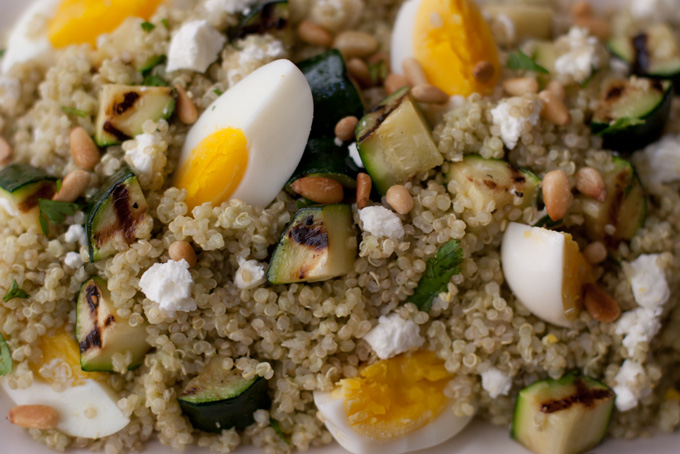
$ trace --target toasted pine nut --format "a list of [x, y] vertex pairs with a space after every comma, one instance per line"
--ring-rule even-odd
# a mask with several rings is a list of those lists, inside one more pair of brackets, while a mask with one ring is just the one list
[[300, 195], [308, 199], [321, 204], [329, 204], [340, 203], [344, 197], [344, 193], [342, 185], [335, 180], [323, 177], [303, 177], [292, 183], [291, 188]]
[[357, 177], [357, 186], [356, 193], [357, 205], [359, 209], [362, 209], [369, 205], [370, 199], [370, 195], [372, 186], [372, 182], [371, 178], [368, 174], [364, 173], [359, 173]]
[[544, 104], [541, 114], [551, 122], [559, 126], [565, 126], [571, 123], [571, 119], [570, 114], [565, 104], [551, 91], [543, 90], [538, 95]]
[[414, 201], [407, 188], [401, 185], [393, 185], [388, 190], [386, 194], [386, 201], [396, 212], [403, 215], [408, 213], [414, 208]]
[[414, 99], [418, 101], [423, 103], [434, 104], [442, 104], [446, 103], [449, 99], [448, 95], [439, 88], [428, 84], [423, 85], [418, 85], [414, 87], [411, 92]]
[[602, 40], [608, 39], [611, 35], [611, 28], [610, 24], [606, 21], [602, 19], [591, 17], [579, 17], [574, 19], [574, 24], [580, 27], [586, 28], [593, 35]]
[[11, 423], [25, 428], [29, 428], [47, 430], [56, 428], [59, 421], [59, 415], [56, 409], [50, 406], [42, 405], [22, 405], [13, 407], [9, 412], [8, 419]]
[[197, 262], [197, 257], [195, 252], [193, 248], [188, 241], [181, 240], [180, 241], [176, 241], [171, 244], [168, 251], [171, 260], [176, 261], [186, 260], [189, 263], [190, 267], [194, 267]]
[[551, 80], [546, 87], [546, 91], [552, 92], [560, 101], [564, 101], [565, 97], [565, 92], [564, 88], [561, 83], [555, 80]]
[[530, 93], [537, 94], [539, 88], [538, 83], [535, 78], [531, 77], [521, 77], [517, 78], [514, 78], [503, 81], [502, 86], [506, 93], [512, 96], [521, 96], [526, 93]]
[[404, 76], [411, 87], [428, 84], [427, 78], [420, 62], [414, 58], [410, 57], [404, 60], [402, 64], [402, 69], [404, 73]]
[[70, 134], [70, 144], [71, 152], [74, 162], [77, 166], [87, 170], [92, 170], [100, 160], [100, 153], [98, 148], [92, 139], [82, 127], [78, 126], [73, 129]]
[[584, 304], [590, 315], [596, 320], [605, 323], [613, 322], [619, 318], [621, 311], [616, 301], [596, 285], [592, 284], [586, 284], [584, 291]]
[[584, 257], [588, 263], [595, 265], [603, 262], [607, 257], [607, 250], [605, 246], [602, 242], [597, 241], [587, 245], [584, 249], [583, 252]]
[[374, 84], [371, 78], [370, 71], [368, 67], [364, 61], [360, 59], [356, 58], [351, 58], [347, 63], [347, 69], [350, 75], [363, 87], [372, 87]]
[[490, 62], [486, 61], [479, 61], [473, 69], [473, 77], [478, 81], [482, 83], [489, 82], [493, 77], [495, 73], [495, 68]]
[[576, 187], [578, 191], [587, 196], [602, 202], [606, 199], [606, 195], [607, 193], [605, 183], [601, 174], [598, 170], [590, 167], [582, 167], [576, 174]]
[[554, 170], [547, 173], [544, 177], [542, 183], [542, 190], [544, 201], [549, 217], [554, 221], [560, 220], [565, 217], [572, 200], [572, 195], [568, 176], [562, 170]]
[[8, 142], [0, 135], [0, 164], [8, 164], [12, 157], [13, 153], [12, 149]]
[[395, 92], [401, 88], [408, 85], [408, 83], [405, 77], [397, 74], [391, 73], [387, 77], [384, 83], [384, 86], [387, 93], [389, 95]]
[[198, 112], [195, 104], [183, 87], [179, 85], [174, 85], [177, 92], [177, 114], [181, 122], [187, 125], [192, 125], [198, 120]]
[[585, 0], [580, 0], [575, 2], [570, 11], [572, 18], [579, 18], [588, 17], [592, 15], [592, 8], [589, 2]]
[[354, 138], [355, 134], [355, 130], [358, 123], [358, 119], [353, 116], [345, 117], [338, 122], [335, 127], [335, 133], [336, 137], [345, 142], [350, 140]]
[[333, 36], [326, 30], [318, 24], [308, 21], [302, 21], [298, 28], [298, 35], [302, 41], [310, 45], [328, 48], [333, 44]]
[[345, 31], [336, 36], [333, 44], [343, 55], [347, 59], [355, 57], [366, 57], [374, 53], [378, 47], [378, 41], [371, 35], [364, 32], [349, 30], [351, 31]]
[[89, 172], [81, 169], [76, 169], [68, 173], [64, 179], [63, 179], [61, 187], [58, 193], [53, 196], [54, 201], [73, 202], [83, 193], [90, 183], [91, 176]]

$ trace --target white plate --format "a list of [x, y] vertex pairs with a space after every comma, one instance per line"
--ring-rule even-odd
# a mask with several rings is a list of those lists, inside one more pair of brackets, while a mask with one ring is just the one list
[[[475, 422], [459, 435], [443, 445], [419, 452], [419, 454], [486, 454], [491, 453], [514, 454], [525, 454], [529, 452], [510, 440], [508, 428], [493, 427], [481, 422]], [[642, 452], [661, 454], [679, 453], [680, 434], [659, 436], [649, 439], [629, 441], [621, 440], [608, 440], [602, 446], [590, 451], [597, 454], [636, 454]], [[26, 431], [9, 423], [4, 417], [0, 417], [0, 452], [11, 454], [55, 454], [40, 443], [33, 441]], [[0, 0], [0, 30], [5, 30], [19, 13], [32, 0]], [[346, 454], [346, 452], [335, 444], [321, 449], [310, 450], [308, 454]], [[157, 443], [150, 443], [147, 447], [145, 454], [166, 454], [171, 450]], [[0, 391], [0, 415], [6, 415], [12, 406], [12, 402], [4, 393]], [[260, 451], [251, 447], [238, 448], [237, 454], [253, 454]], [[209, 454], [208, 450], [195, 448], [184, 451], [188, 454]], [[71, 452], [80, 454], [89, 452], [80, 450]], [[613, 0], [602, 0], [611, 4]], [[615, 0], [617, 4], [624, 0]]]

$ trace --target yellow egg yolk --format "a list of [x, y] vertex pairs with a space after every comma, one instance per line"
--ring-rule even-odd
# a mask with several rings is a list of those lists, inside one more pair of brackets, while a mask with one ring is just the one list
[[209, 202], [216, 206], [227, 200], [237, 189], [246, 171], [248, 163], [248, 157], [247, 140], [242, 130], [234, 128], [227, 128], [218, 131], [208, 136], [200, 142], [180, 169], [175, 183], [176, 187], [187, 190], [186, 204], [191, 208]]
[[332, 393], [334, 397], [342, 398], [348, 421], [354, 430], [363, 435], [376, 440], [390, 440], [404, 435], [421, 428], [441, 415], [449, 403], [449, 399], [444, 395], [444, 388], [453, 377], [446, 371], [443, 361], [430, 351], [422, 351], [407, 355], [402, 355], [375, 363], [362, 369], [359, 376], [341, 381], [338, 388]]
[[[414, 56], [422, 65], [429, 82], [451, 95], [467, 96], [473, 93], [489, 94], [496, 84], [500, 70], [497, 48], [491, 30], [473, 0], [422, 0], [416, 16], [413, 38], [414, 46]], [[494, 73], [487, 81], [479, 81], [473, 74], [476, 65], [485, 61], [493, 65]]]
[[95, 48], [97, 37], [102, 34], [112, 32], [128, 17], [137, 17], [148, 20], [158, 7], [162, 0], [63, 0], [60, 4], [54, 17], [48, 23], [48, 36], [51, 43], [55, 48], [60, 48], [75, 44], [90, 44]]
[[582, 290], [583, 286], [589, 283], [594, 283], [591, 268], [580, 251], [578, 245], [569, 234], [565, 234], [563, 261], [562, 300], [565, 318], [569, 321], [573, 321], [577, 319], [579, 314], [583, 307], [582, 294]]

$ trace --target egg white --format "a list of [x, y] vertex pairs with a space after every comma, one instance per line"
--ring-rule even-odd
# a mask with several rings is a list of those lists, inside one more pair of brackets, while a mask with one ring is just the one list
[[304, 74], [289, 60], [277, 60], [256, 70], [218, 98], [201, 116], [187, 136], [180, 160], [180, 167], [190, 158], [192, 151], [203, 139], [220, 130], [231, 127], [241, 129], [247, 139], [248, 159], [247, 169], [238, 187], [231, 197], [242, 200], [252, 205], [264, 207], [273, 201], [293, 173], [302, 157], [312, 125], [313, 111], [312, 93]]
[[403, 75], [402, 65], [404, 60], [414, 56], [414, 42], [413, 38], [416, 22], [417, 13], [422, 0], [408, 0], [401, 6], [394, 24], [391, 40], [391, 53], [390, 57], [391, 65], [391, 72], [396, 74]]
[[325, 418], [325, 425], [338, 443], [349, 452], [356, 454], [399, 454], [428, 448], [442, 443], [451, 438], [463, 430], [472, 419], [472, 416], [460, 417], [456, 416], [452, 407], [447, 407], [439, 417], [422, 428], [395, 439], [387, 441], [380, 441], [372, 439], [353, 430], [347, 419], [342, 398], [333, 398], [332, 393], [317, 391], [313, 394], [315, 404], [319, 411]]
[[507, 282], [515, 296], [536, 316], [550, 323], [568, 328], [572, 324], [565, 318], [562, 295], [562, 286], [564, 274], [564, 254], [566, 237], [562, 233], [542, 228], [515, 223], [509, 223], [502, 240], [501, 255], [503, 272]]

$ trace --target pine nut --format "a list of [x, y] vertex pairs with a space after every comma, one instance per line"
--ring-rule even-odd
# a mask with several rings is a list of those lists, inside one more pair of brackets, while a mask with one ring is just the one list
[[514, 78], [503, 81], [502, 87], [506, 93], [512, 96], [521, 96], [527, 93], [531, 93], [535, 94], [538, 93], [539, 87], [538, 83], [535, 78], [529, 77], [520, 77], [518, 78]]
[[306, 198], [314, 202], [322, 204], [333, 204], [342, 202], [344, 195], [343, 187], [340, 183], [333, 179], [322, 177], [303, 177], [292, 183], [291, 187], [293, 191]]
[[310, 45], [328, 48], [333, 44], [333, 36], [326, 30], [318, 24], [308, 21], [303, 21], [298, 28], [298, 34], [302, 41]]
[[387, 76], [387, 77], [384, 83], [384, 86], [387, 94], [389, 95], [395, 92], [404, 86], [408, 86], [408, 82], [404, 76], [392, 73]]
[[590, 17], [579, 17], [574, 19], [574, 23], [576, 26], [588, 29], [589, 33], [602, 40], [608, 39], [611, 35], [611, 28], [610, 24], [606, 21], [598, 18]]
[[189, 242], [182, 240], [176, 241], [171, 244], [168, 251], [171, 260], [176, 261], [186, 260], [189, 263], [190, 267], [194, 267], [197, 262], [197, 257], [195, 252], [193, 248]]
[[89, 172], [81, 169], [77, 169], [69, 172], [63, 180], [59, 192], [53, 196], [53, 200], [65, 202], [74, 202], [78, 197], [84, 193], [90, 182], [91, 176]]
[[333, 44], [343, 55], [347, 59], [358, 57], [366, 57], [374, 53], [378, 47], [378, 41], [370, 34], [358, 31], [345, 31], [336, 36]]
[[0, 165], [4, 165], [9, 163], [12, 157], [13, 153], [12, 149], [8, 142], [0, 135]]
[[418, 85], [414, 87], [411, 92], [414, 99], [420, 102], [430, 104], [442, 104], [446, 103], [449, 99], [448, 95], [440, 89], [432, 85], [427, 84], [425, 85]]
[[372, 87], [374, 84], [368, 67], [364, 61], [360, 59], [356, 58], [351, 58], [347, 63], [347, 69], [351, 77], [355, 79], [362, 87]]
[[621, 311], [616, 301], [596, 285], [592, 284], [586, 284], [584, 291], [584, 304], [590, 315], [596, 320], [605, 323], [613, 322], [619, 318]]
[[561, 83], [555, 80], [551, 80], [546, 87], [546, 91], [552, 92], [560, 101], [564, 101], [565, 97], [565, 92], [564, 88]]
[[44, 405], [23, 405], [13, 407], [9, 412], [8, 419], [11, 423], [26, 428], [47, 430], [56, 428], [59, 421], [59, 414], [53, 407]]
[[70, 142], [71, 152], [74, 162], [77, 166], [87, 170], [91, 170], [100, 162], [100, 153], [98, 148], [92, 139], [82, 127], [75, 127], [70, 134]]
[[495, 68], [490, 62], [486, 61], [479, 61], [473, 69], [473, 77], [478, 81], [482, 83], [489, 82], [493, 77], [495, 73]]
[[572, 18], [579, 18], [588, 17], [592, 15], [592, 8], [589, 2], [585, 0], [582, 0], [575, 2], [570, 11]]
[[364, 173], [359, 173], [357, 177], [357, 188], [356, 192], [357, 206], [360, 209], [362, 209], [369, 205], [370, 200], [370, 196], [372, 187], [372, 182], [371, 178], [368, 174]]
[[602, 202], [606, 199], [606, 195], [607, 193], [605, 183], [601, 174], [598, 170], [590, 167], [585, 167], [580, 169], [576, 174], [576, 187], [578, 191], [587, 196]]
[[344, 142], [348, 141], [353, 139], [355, 135], [355, 130], [358, 123], [358, 119], [353, 116], [349, 116], [342, 119], [336, 124], [335, 129], [335, 133], [336, 137]]
[[411, 87], [428, 84], [427, 78], [420, 62], [414, 58], [410, 57], [403, 60], [402, 67], [406, 80]]
[[542, 192], [546, 209], [551, 220], [556, 221], [563, 219], [567, 212], [572, 200], [572, 195], [568, 176], [562, 170], [554, 170], [547, 173], [544, 177], [542, 183]]
[[187, 125], [192, 125], [198, 120], [198, 112], [195, 104], [183, 87], [179, 85], [174, 85], [177, 92], [177, 114], [181, 122]]
[[570, 124], [571, 118], [568, 110], [565, 104], [552, 92], [544, 90], [539, 93], [539, 98], [543, 101], [544, 105], [541, 115], [557, 126], [564, 126]]
[[602, 242], [597, 241], [587, 245], [584, 249], [583, 252], [584, 257], [589, 264], [596, 265], [603, 262], [607, 257], [607, 250], [605, 246]]
[[398, 213], [404, 215], [410, 212], [414, 206], [414, 201], [407, 188], [401, 185], [393, 185], [388, 190], [386, 194], [386, 202]]

